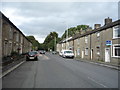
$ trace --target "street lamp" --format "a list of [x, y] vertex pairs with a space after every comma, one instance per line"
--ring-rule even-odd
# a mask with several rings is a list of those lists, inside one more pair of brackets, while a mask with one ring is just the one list
[[54, 38], [54, 51], [56, 51], [56, 35]]
[[68, 47], [68, 26], [67, 21], [62, 22], [65, 23], [66, 27], [66, 39], [65, 42], [66, 40], [66, 45], [65, 49], [69, 48]]
[[67, 32], [66, 30], [66, 36], [65, 45], [65, 49], [67, 49], [69, 45], [67, 44], [69, 44], [68, 41], [68, 24], [66, 20], [65, 19], [67, 18], [58, 16], [59, 18], [63, 18], [65, 20], [61, 23], [65, 23], [66, 27]]

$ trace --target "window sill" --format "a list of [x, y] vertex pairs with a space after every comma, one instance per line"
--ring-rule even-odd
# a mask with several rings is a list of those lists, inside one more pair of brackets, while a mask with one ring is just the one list
[[120, 58], [120, 56], [112, 56], [112, 58]]
[[120, 37], [113, 37], [115, 38], [111, 38], [114, 39], [120, 39]]

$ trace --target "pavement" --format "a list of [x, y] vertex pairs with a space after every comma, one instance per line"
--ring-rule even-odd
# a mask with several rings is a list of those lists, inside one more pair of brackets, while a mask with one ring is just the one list
[[16, 65], [15, 65], [2, 73], [2, 75], [0, 75], [0, 79], [1, 78], [13, 71], [13, 70], [17, 68], [26, 61], [23, 61], [21, 62]]
[[46, 55], [39, 55], [39, 57], [38, 61], [29, 61], [25, 62], [18, 67], [10, 73], [6, 75], [2, 78], [3, 84], [3, 88], [118, 88], [118, 70], [104, 67], [99, 65], [89, 63], [85, 62], [78, 62], [77, 60], [71, 59], [66, 59], [61, 57], [57, 55], [53, 55], [49, 53], [44, 54]]
[[18, 67], [25, 62], [25, 58], [26, 57], [22, 58], [19, 60], [13, 62], [7, 65], [8, 66], [1, 67], [2, 73], [0, 74], [0, 78], [4, 77], [6, 75], [11, 72]]
[[75, 58], [75, 60], [83, 62], [85, 62], [98, 65], [110, 68], [118, 70], [120, 70], [120, 65], [113, 64], [109, 63], [96, 61], [88, 60], [84, 60], [77, 58]]

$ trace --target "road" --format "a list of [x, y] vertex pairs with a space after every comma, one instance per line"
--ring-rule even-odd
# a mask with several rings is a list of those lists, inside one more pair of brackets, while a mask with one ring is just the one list
[[2, 80], [3, 84], [3, 88], [118, 88], [118, 71], [114, 69], [109, 68], [84, 62], [77, 61], [73, 59], [66, 59], [61, 57], [57, 55], [53, 55], [49, 53], [44, 54], [46, 55], [39, 55], [39, 60], [37, 61], [28, 61], [24, 63], [16, 69], [4, 77], [3, 78]]

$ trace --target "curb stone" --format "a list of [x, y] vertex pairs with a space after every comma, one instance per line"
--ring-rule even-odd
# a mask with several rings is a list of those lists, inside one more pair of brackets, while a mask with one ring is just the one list
[[26, 61], [23, 61], [18, 64], [12, 67], [8, 70], [4, 72], [0, 75], [0, 78], [4, 77], [6, 75], [11, 72], [18, 67]]
[[103, 64], [98, 62], [94, 62], [83, 60], [74, 59], [77, 61], [85, 62], [98, 65], [110, 68], [118, 70], [120, 70], [119, 66], [110, 65], [106, 64]]

